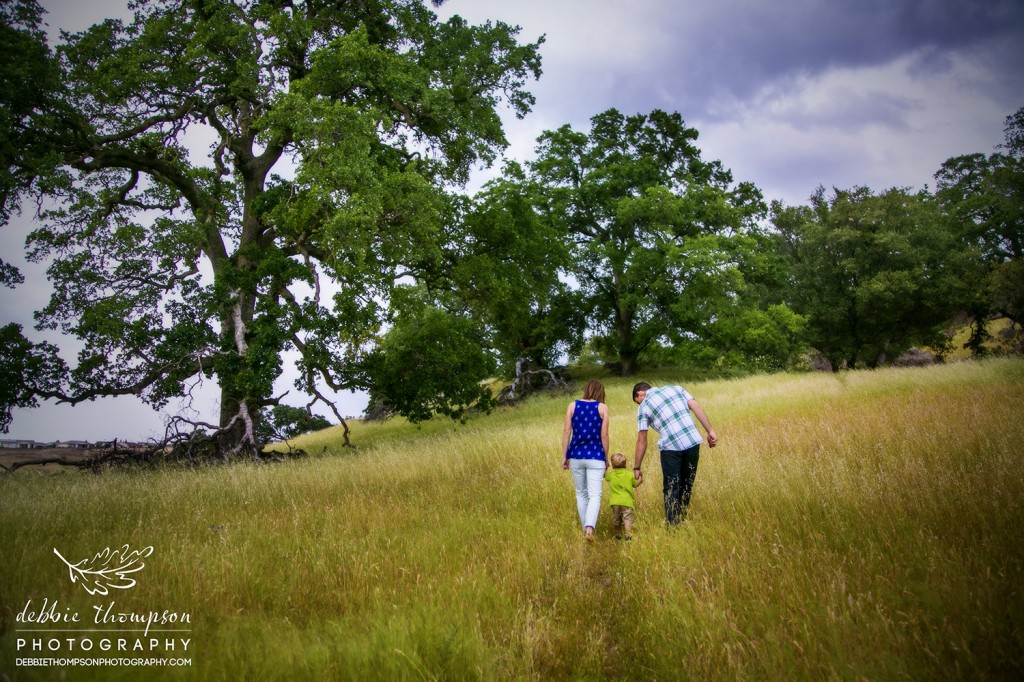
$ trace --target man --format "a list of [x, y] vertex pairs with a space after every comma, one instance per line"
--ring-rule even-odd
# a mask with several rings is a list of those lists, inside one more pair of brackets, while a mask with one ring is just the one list
[[643, 482], [641, 467], [647, 448], [647, 434], [649, 427], [659, 432], [659, 448], [664, 481], [664, 499], [666, 522], [673, 526], [681, 524], [685, 519], [697, 468], [700, 445], [703, 441], [691, 415], [691, 410], [706, 432], [708, 445], [713, 448], [717, 445], [717, 437], [704, 411], [697, 401], [681, 386], [671, 386], [652, 388], [649, 383], [640, 382], [633, 387], [633, 401], [639, 405], [637, 420], [638, 435], [636, 443], [634, 473], [638, 481]]

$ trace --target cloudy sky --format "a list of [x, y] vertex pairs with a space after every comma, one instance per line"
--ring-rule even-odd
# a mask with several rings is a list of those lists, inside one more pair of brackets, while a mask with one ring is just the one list
[[[530, 160], [538, 134], [565, 124], [586, 131], [590, 117], [613, 106], [626, 114], [677, 110], [700, 134], [698, 144], [705, 159], [718, 159], [740, 180], [752, 181], [771, 199], [803, 204], [817, 186], [847, 188], [863, 184], [877, 191], [896, 186], [922, 189], [945, 159], [961, 154], [990, 151], [1002, 141], [1004, 118], [1024, 105], [1024, 1], [1011, 0], [718, 0], [451, 0], [437, 11], [443, 18], [458, 13], [474, 24], [493, 19], [521, 27], [521, 41], [532, 41], [543, 35], [543, 76], [531, 89], [537, 100], [532, 114], [522, 121], [506, 116], [510, 158]], [[162, 417], [132, 398], [117, 398], [72, 407], [48, 407], [17, 413], [9, 437], [43, 439], [149, 438], [162, 432]], [[106, 17], [128, 15], [123, 0], [42, 0], [51, 29], [79, 30]], [[16, 321], [31, 329], [31, 310], [42, 303], [23, 289], [0, 293], [0, 322]], [[0, 247], [8, 261], [24, 239], [25, 218], [0, 232]], [[359, 414], [366, 403], [361, 396], [343, 399], [342, 413]], [[493, 171], [484, 170], [472, 182], [479, 186]]]

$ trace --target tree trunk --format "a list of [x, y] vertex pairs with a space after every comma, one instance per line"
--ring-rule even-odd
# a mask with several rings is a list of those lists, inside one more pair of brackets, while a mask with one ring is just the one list
[[631, 353], [620, 353], [620, 360], [619, 358], [621, 375], [625, 377], [633, 376], [637, 370], [637, 364], [635, 354]]
[[[246, 453], [256, 459], [263, 445], [258, 441], [257, 433], [261, 417], [259, 409], [265, 396], [248, 395], [245, 386], [236, 386], [237, 375], [244, 369], [249, 369], [249, 348], [246, 333], [253, 316], [255, 297], [237, 290], [233, 294], [230, 308], [222, 317], [222, 332], [226, 341], [224, 352], [237, 354], [237, 363], [226, 363], [219, 378], [221, 389], [219, 427], [216, 440], [226, 459], [235, 454]], [[227, 375], [232, 371], [235, 376]]]
[[890, 345], [890, 341], [886, 340], [879, 349], [871, 365], [872, 370], [881, 366], [887, 361], [887, 355]]
[[612, 275], [615, 286], [615, 297], [616, 327], [618, 338], [620, 372], [622, 376], [631, 376], [637, 371], [637, 354], [634, 344], [634, 332], [633, 328], [634, 310], [627, 305], [623, 305], [622, 299], [619, 293], [623, 276], [618, 271]]

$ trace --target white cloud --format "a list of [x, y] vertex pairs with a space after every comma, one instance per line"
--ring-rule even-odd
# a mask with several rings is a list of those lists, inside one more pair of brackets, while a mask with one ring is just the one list
[[991, 77], [968, 55], [951, 55], [949, 70], [923, 75], [914, 68], [919, 56], [909, 55], [884, 66], [838, 69], [816, 76], [800, 75], [783, 84], [769, 84], [748, 101], [734, 103], [728, 112], [716, 112], [715, 121], [689, 121], [701, 131], [700, 145], [706, 157], [720, 159], [740, 179], [750, 180], [762, 188], [768, 199], [779, 198], [789, 204], [804, 203], [817, 186], [848, 188], [858, 184], [880, 190], [895, 186], [909, 186], [917, 189], [933, 184], [932, 177], [946, 159], [961, 154], [992, 151], [1007, 112], [1001, 103], [986, 95], [985, 79]]

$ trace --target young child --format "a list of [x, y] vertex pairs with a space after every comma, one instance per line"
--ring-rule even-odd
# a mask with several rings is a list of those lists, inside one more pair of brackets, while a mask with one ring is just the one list
[[626, 469], [626, 456], [621, 453], [615, 453], [611, 458], [612, 467], [606, 471], [605, 479], [610, 482], [610, 503], [613, 514], [613, 523], [617, 539], [621, 539], [624, 534], [626, 541], [631, 539], [633, 520], [633, 511], [635, 504], [635, 488], [641, 484], [631, 471]]

